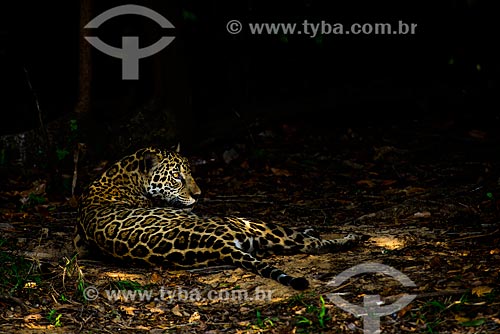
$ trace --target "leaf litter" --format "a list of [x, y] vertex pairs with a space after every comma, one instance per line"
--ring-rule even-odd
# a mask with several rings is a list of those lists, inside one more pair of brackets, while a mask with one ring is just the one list
[[[463, 152], [462, 142], [449, 139], [436, 148], [432, 141], [432, 133], [410, 139], [402, 132], [353, 129], [337, 129], [308, 138], [307, 149], [302, 149], [304, 138], [300, 125], [282, 135], [274, 130], [272, 140], [264, 136], [242, 137], [232, 150], [221, 151], [214, 140], [191, 158], [204, 163], [196, 166], [195, 176], [203, 186], [206, 197], [198, 202], [195, 211], [206, 214], [229, 214], [256, 218], [291, 226], [313, 226], [324, 236], [332, 237], [354, 232], [369, 236], [362, 246], [338, 254], [274, 256], [268, 260], [292, 274], [306, 276], [311, 282], [311, 290], [300, 293], [240, 269], [223, 268], [205, 272], [174, 271], [167, 268], [146, 268], [110, 263], [99, 259], [82, 261], [74, 258], [71, 241], [76, 214], [74, 206], [46, 195], [44, 176], [35, 175], [31, 184], [10, 171], [2, 188], [0, 255], [2, 266], [0, 290], [0, 332], [35, 333], [109, 332], [256, 333], [331, 333], [360, 331], [363, 325], [361, 319], [338, 308], [325, 295], [340, 292], [347, 301], [361, 305], [366, 294], [379, 294], [386, 304], [392, 303], [405, 293], [417, 295], [416, 299], [402, 310], [381, 318], [382, 333], [424, 333], [435, 332], [468, 333], [500, 331], [499, 298], [500, 249], [499, 216], [499, 161], [484, 144], [484, 140], [471, 143], [469, 156]], [[365, 262], [380, 262], [401, 271], [415, 282], [416, 288], [406, 288], [390, 277], [379, 274], [365, 274], [354, 277], [337, 290], [328, 284], [336, 275], [353, 266]], [[152, 291], [152, 298], [141, 300], [107, 299], [105, 293], [119, 283], [136, 287], [136, 292]], [[90, 286], [96, 287], [100, 294], [96, 300], [84, 300], [81, 290]], [[222, 298], [243, 291], [249, 292], [247, 299]], [[177, 295], [163, 296], [161, 288]], [[266, 292], [265, 298], [255, 298], [257, 292]], [[187, 298], [195, 290], [201, 298]], [[217, 294], [218, 298], [208, 298], [208, 293]], [[188, 293], [186, 298], [179, 298], [181, 293]]]

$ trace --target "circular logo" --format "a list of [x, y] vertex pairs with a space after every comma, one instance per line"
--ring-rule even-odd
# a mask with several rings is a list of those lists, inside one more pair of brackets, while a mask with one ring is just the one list
[[[380, 317], [391, 314], [403, 308], [411, 302], [417, 295], [404, 295], [394, 303], [389, 305], [383, 305], [379, 295], [364, 295], [364, 299], [363, 306], [352, 304], [345, 300], [336, 293], [331, 293], [326, 295], [333, 303], [345, 311], [363, 318], [364, 333], [380, 333]], [[390, 276], [398, 281], [405, 287], [417, 287], [411, 279], [401, 272], [389, 266], [379, 263], [372, 263], [368, 262], [357, 265], [344, 271], [331, 280], [327, 285], [337, 287], [341, 285], [350, 278], [360, 274], [369, 273], [381, 273]]]
[[232, 20], [228, 22], [226, 26], [227, 31], [231, 34], [239, 34], [242, 30], [242, 24], [240, 21], [236, 20]]
[[83, 294], [84, 298], [89, 301], [92, 301], [97, 299], [99, 295], [99, 292], [96, 287], [92, 286], [89, 286], [84, 289]]

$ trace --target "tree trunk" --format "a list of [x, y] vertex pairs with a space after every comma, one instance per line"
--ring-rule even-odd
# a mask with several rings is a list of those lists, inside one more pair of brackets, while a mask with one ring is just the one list
[[91, 103], [91, 92], [92, 70], [91, 45], [84, 39], [84, 27], [92, 18], [92, 0], [80, 0], [80, 12], [79, 45], [79, 75], [78, 100], [75, 109], [75, 113], [81, 118], [87, 116], [89, 112]]

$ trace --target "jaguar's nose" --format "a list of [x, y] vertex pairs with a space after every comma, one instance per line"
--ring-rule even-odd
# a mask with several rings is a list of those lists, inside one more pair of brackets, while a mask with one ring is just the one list
[[190, 192], [192, 197], [196, 199], [201, 195], [201, 191], [199, 187], [196, 184], [191, 190]]

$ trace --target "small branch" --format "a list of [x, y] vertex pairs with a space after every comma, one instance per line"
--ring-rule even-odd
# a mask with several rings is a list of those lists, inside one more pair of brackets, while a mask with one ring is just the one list
[[220, 265], [222, 266], [215, 266], [204, 268], [198, 268], [186, 270], [187, 271], [191, 273], [202, 274], [210, 274], [217, 273], [221, 272], [225, 270], [231, 270], [236, 268], [236, 266], [224, 265]]
[[175, 329], [179, 329], [188, 327], [193, 326], [197, 326], [201, 324], [198, 322], [192, 322], [190, 323], [177, 324], [169, 327], [164, 328], [165, 331], [169, 331]]
[[49, 152], [49, 146], [50, 148], [48, 133], [43, 120], [43, 114], [40, 105], [38, 97], [35, 90], [34, 90], [28, 71], [26, 67], [23, 67], [23, 68], [29, 89], [32, 94], [38, 114], [38, 119], [40, 126], [44, 143], [46, 150], [46, 152]]
[[496, 234], [500, 231], [500, 229], [498, 229], [490, 233], [479, 235], [475, 235], [463, 237], [451, 240], [453, 242], [465, 240], [479, 238], [490, 236]]
[[71, 193], [73, 199], [77, 181], [78, 168], [78, 164], [80, 152], [84, 150], [85, 148], [85, 144], [81, 143], [78, 143], [76, 148], [74, 152], [74, 170], [73, 175]]

